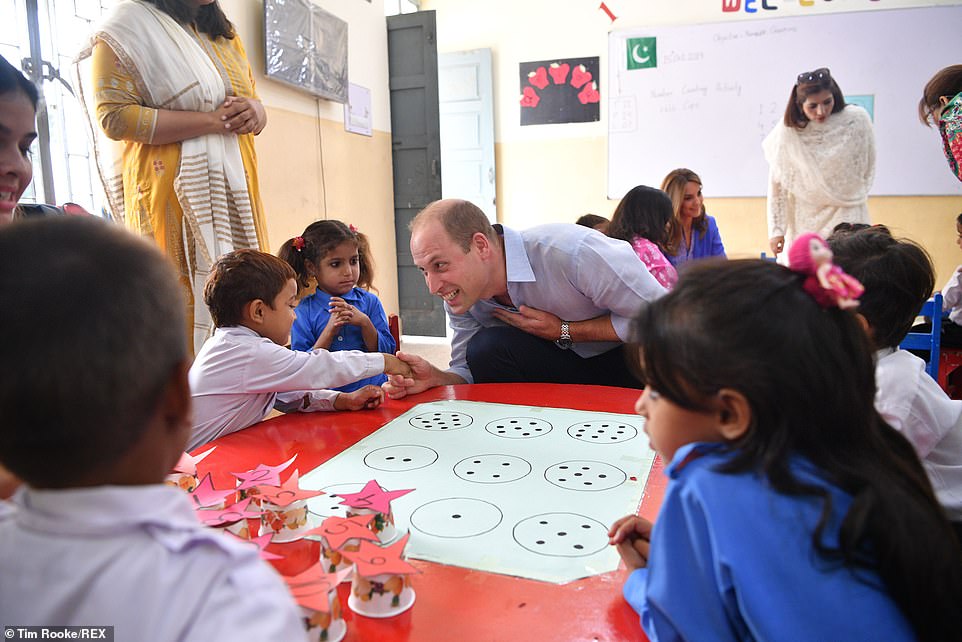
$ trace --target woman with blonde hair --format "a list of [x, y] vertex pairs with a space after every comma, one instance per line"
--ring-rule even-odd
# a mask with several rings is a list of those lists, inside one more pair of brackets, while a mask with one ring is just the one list
[[665, 247], [667, 258], [676, 268], [691, 260], [715, 256], [727, 258], [715, 218], [706, 213], [702, 191], [702, 181], [698, 175], [690, 169], [680, 168], [671, 171], [663, 180], [661, 188], [672, 200], [673, 215], [668, 224], [667, 241]]

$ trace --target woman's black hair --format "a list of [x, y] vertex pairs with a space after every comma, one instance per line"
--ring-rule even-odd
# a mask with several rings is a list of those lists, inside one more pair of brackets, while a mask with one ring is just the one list
[[630, 242], [635, 237], [642, 237], [656, 244], [662, 252], [667, 252], [668, 224], [673, 216], [672, 201], [664, 191], [648, 186], [640, 185], [629, 190], [616, 207], [607, 231], [608, 236]]
[[299, 237], [287, 239], [278, 252], [278, 256], [289, 263], [296, 273], [298, 284], [303, 288], [308, 288], [310, 275], [307, 269], [306, 260], [318, 267], [326, 254], [347, 240], [354, 242], [358, 247], [359, 270], [358, 286], [368, 290], [376, 290], [373, 285], [374, 265], [367, 237], [339, 220], [321, 220], [310, 224]]
[[194, 24], [198, 31], [207, 34], [212, 38], [222, 37], [228, 39], [233, 39], [235, 35], [233, 24], [228, 20], [217, 0], [210, 4], [199, 7], [192, 6], [185, 0], [145, 0], [173, 18], [183, 24]]
[[[749, 402], [752, 420], [744, 436], [728, 444], [731, 458], [720, 471], [728, 473], [754, 472], [765, 476], [774, 490], [785, 495], [811, 496], [822, 504], [822, 514], [811, 540], [819, 556], [830, 563], [875, 570], [921, 640], [957, 639], [962, 631], [962, 552], [911, 444], [883, 420], [874, 408], [875, 375], [872, 351], [865, 333], [852, 312], [820, 307], [801, 287], [803, 277], [776, 263], [757, 260], [705, 261], [690, 265], [671, 292], [642, 309], [635, 327], [642, 356], [643, 374], [651, 387], [678, 405], [693, 410], [708, 410], [708, 400], [723, 387], [739, 391]], [[852, 495], [853, 501], [842, 519], [837, 548], [826, 543], [832, 517], [832, 496], [826, 488], [800, 480], [792, 471], [790, 459], [802, 456], [817, 467], [824, 481]]]
[[[828, 91], [832, 94], [834, 101], [832, 115], [841, 111], [846, 107], [844, 96], [839, 86], [826, 67], [806, 75], [806, 79], [793, 85], [783, 118], [783, 122], [785, 126], [797, 129], [802, 129], [806, 127], [810, 119], [805, 115], [802, 105], [808, 96], [824, 91]], [[816, 73], [824, 70], [822, 74]]]
[[16, 68], [0, 55], [0, 95], [4, 95], [13, 91], [20, 91], [29, 99], [35, 111], [36, 110], [39, 98], [39, 94], [35, 85], [29, 80]]

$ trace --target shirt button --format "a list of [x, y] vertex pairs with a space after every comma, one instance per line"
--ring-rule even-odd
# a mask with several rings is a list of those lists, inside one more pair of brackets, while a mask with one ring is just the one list
[[342, 341], [344, 340], [343, 336], [338, 336], [337, 339], [338, 341]]

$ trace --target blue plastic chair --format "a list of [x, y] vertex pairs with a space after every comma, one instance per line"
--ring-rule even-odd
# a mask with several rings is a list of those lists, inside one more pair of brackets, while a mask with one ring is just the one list
[[929, 333], [909, 332], [900, 344], [900, 349], [929, 350], [929, 359], [926, 366], [926, 372], [938, 382], [940, 351], [941, 325], [942, 321], [942, 293], [936, 293], [933, 297], [924, 303], [919, 315], [925, 317], [931, 321], [931, 329]]

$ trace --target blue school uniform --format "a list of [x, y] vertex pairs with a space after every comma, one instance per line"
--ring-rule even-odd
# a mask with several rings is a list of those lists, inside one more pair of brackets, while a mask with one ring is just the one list
[[[731, 458], [714, 444], [690, 444], [678, 450], [666, 471], [670, 479], [652, 535], [648, 567], [633, 571], [624, 587], [624, 597], [641, 616], [642, 625], [652, 642], [660, 640], [914, 640], [913, 630], [875, 572], [848, 568], [817, 556], [811, 539], [822, 508], [821, 498], [785, 496], [772, 489], [764, 477], [753, 473], [726, 474], [715, 470]], [[833, 502], [832, 518], [825, 530], [824, 543], [837, 546], [839, 525], [852, 500], [849, 495], [817, 478], [815, 468], [805, 460], [795, 459], [790, 466], [798, 479], [829, 489]]]
[[716, 221], [712, 216], [706, 215], [707, 229], [699, 233], [693, 226], [693, 237], [690, 250], [683, 245], [678, 250], [678, 255], [667, 255], [669, 262], [677, 268], [690, 260], [712, 257], [726, 258], [725, 252]]
[[[296, 309], [296, 319], [293, 324], [291, 334], [292, 349], [306, 351], [311, 349], [330, 319], [329, 304], [332, 296], [318, 289], [315, 293], [302, 299]], [[390, 332], [386, 315], [382, 305], [377, 296], [363, 289], [357, 287], [340, 297], [367, 315], [371, 320], [378, 334], [377, 352], [393, 354], [397, 351], [397, 346]], [[351, 350], [367, 351], [363, 339], [361, 328], [353, 325], [346, 325], [341, 327], [329, 348], [330, 351]], [[380, 385], [388, 379], [383, 373], [334, 389], [349, 393], [369, 384]]]

